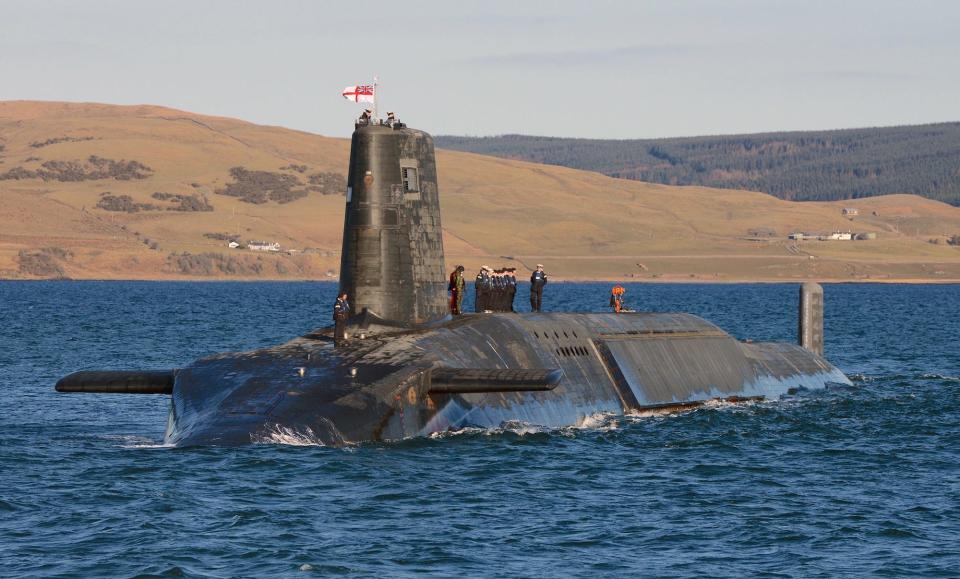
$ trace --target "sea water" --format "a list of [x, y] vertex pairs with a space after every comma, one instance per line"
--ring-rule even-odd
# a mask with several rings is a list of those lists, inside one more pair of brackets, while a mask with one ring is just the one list
[[[592, 416], [576, 427], [552, 430], [517, 423], [494, 431], [471, 430], [396, 443], [327, 448], [279, 433], [274, 443], [239, 448], [167, 448], [161, 443], [169, 404], [166, 396], [66, 395], [53, 392], [55, 380], [77, 369], [177, 368], [205, 354], [273, 345], [329, 323], [336, 285], [320, 283], [0, 282], [0, 576], [401, 576], [411, 575], [515, 577], [592, 576], [960, 576], [960, 285], [826, 285], [826, 357], [850, 376], [855, 385], [745, 406], [720, 404], [670, 415]], [[692, 311], [742, 339], [795, 341], [797, 285], [705, 285], [627, 284], [628, 304], [641, 311]], [[605, 311], [610, 284], [550, 284], [544, 292], [545, 311]], [[517, 309], [528, 310], [526, 286], [520, 286]]]

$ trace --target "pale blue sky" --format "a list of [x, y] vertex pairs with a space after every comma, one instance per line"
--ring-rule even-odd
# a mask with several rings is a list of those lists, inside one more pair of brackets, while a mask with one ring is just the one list
[[632, 138], [906, 124], [960, 119], [960, 1], [715, 0], [499, 2], [421, 1], [392, 2], [276, 0], [268, 1], [0, 0], [0, 98], [84, 101], [130, 104], [148, 103], [346, 137], [360, 108], [339, 98], [341, 88], [380, 76], [382, 110], [395, 110], [403, 121], [433, 133], [484, 135], [510, 133], [607, 138]]

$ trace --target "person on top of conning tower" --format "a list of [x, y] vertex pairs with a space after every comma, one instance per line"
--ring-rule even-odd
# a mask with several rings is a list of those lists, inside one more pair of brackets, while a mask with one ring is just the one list
[[547, 277], [544, 271], [542, 264], [537, 264], [536, 269], [532, 274], [530, 280], [531, 285], [530, 294], [531, 311], [535, 312], [541, 312], [543, 289], [547, 282]]

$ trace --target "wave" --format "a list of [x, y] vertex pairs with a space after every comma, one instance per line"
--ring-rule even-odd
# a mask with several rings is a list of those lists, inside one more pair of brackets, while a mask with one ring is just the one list
[[255, 444], [276, 444], [294, 446], [329, 446], [309, 427], [296, 428], [286, 427], [276, 424], [267, 427], [262, 432], [251, 435], [251, 441]]
[[120, 448], [129, 449], [159, 449], [174, 448], [175, 445], [147, 437], [134, 435], [106, 435], [97, 437], [117, 443]]
[[346, 440], [333, 422], [326, 418], [322, 418], [317, 430], [315, 430], [309, 426], [289, 427], [278, 424], [267, 425], [260, 433], [251, 435], [251, 442], [255, 444], [276, 444], [294, 446], [317, 446], [342, 448], [350, 444]]
[[951, 382], [960, 382], [960, 377], [955, 376], [943, 375], [935, 373], [931, 373], [927, 374], [921, 374], [918, 379], [929, 380], [939, 380]]

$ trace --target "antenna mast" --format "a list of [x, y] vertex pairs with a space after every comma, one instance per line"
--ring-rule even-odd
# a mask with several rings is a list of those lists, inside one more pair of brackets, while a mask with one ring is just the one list
[[371, 119], [373, 123], [379, 123], [378, 110], [378, 77], [374, 75], [373, 82], [373, 98], [372, 119]]

